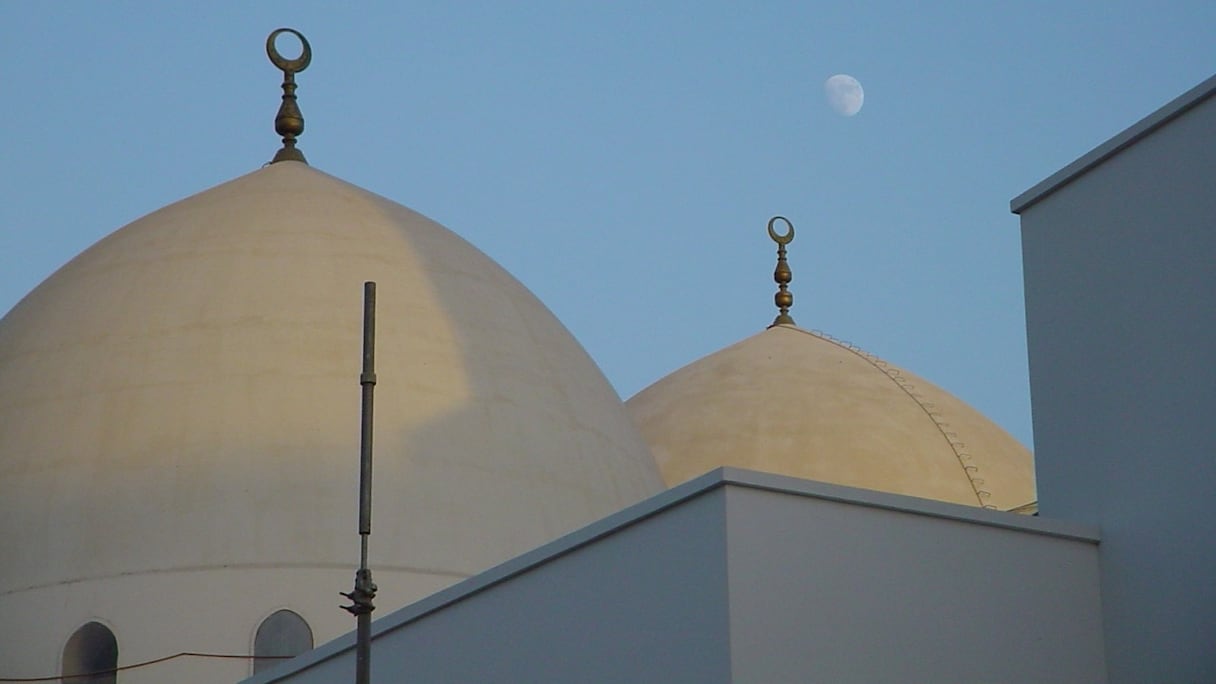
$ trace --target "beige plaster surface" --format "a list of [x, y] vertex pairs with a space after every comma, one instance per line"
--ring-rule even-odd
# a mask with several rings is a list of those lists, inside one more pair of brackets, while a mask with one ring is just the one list
[[654, 383], [627, 402], [670, 487], [723, 465], [976, 506], [983, 505], [1008, 510], [1035, 500], [1032, 455], [1004, 430], [955, 397], [927, 381], [822, 336], [791, 326], [776, 326], [697, 361]]
[[[579, 344], [545, 307], [517, 281], [462, 238], [415, 212], [297, 162], [282, 161], [156, 211], [108, 236], [52, 275], [0, 321], [0, 600], [67, 585], [109, 593], [117, 576], [279, 566], [281, 573], [256, 573], [256, 581], [291, 584], [298, 569], [348, 567], [325, 600], [338, 605], [337, 590], [349, 590], [358, 559], [357, 502], [362, 282], [378, 281], [376, 429], [372, 563], [429, 578], [468, 576], [662, 490], [652, 457], [614, 391]], [[83, 615], [44, 625], [22, 609], [0, 611], [0, 629], [18, 626], [58, 651]], [[190, 602], [179, 596], [183, 620], [196, 608], [218, 615], [244, 604], [255, 587], [228, 594], [198, 582]], [[121, 638], [143, 619], [138, 603], [154, 599], [127, 582], [129, 612], [109, 616]], [[406, 599], [383, 582], [383, 609], [397, 608]], [[0, 642], [0, 663], [21, 663], [15, 644]], [[19, 673], [40, 675], [53, 664], [40, 660]], [[237, 619], [230, 628], [246, 631], [255, 627]], [[186, 640], [173, 650], [202, 647]]]
[[[48, 638], [48, 630], [36, 628], [38, 623], [50, 626], [71, 625], [71, 630], [92, 620], [103, 623], [114, 633], [119, 649], [119, 666], [140, 665], [120, 673], [121, 684], [156, 684], [165, 682], [236, 683], [253, 673], [249, 659], [185, 656], [158, 663], [149, 662], [184, 652], [218, 655], [247, 655], [251, 653], [257, 626], [278, 609], [288, 608], [306, 619], [317, 646], [354, 629], [355, 618], [338, 607], [346, 602], [336, 592], [349, 591], [354, 569], [347, 567], [239, 566], [139, 573], [64, 584], [0, 596], [0, 616], [27, 616], [24, 620], [0, 619], [0, 636], [6, 656], [0, 662], [0, 677], [39, 677], [59, 674], [62, 647], [68, 636]], [[374, 618], [390, 613], [386, 606], [400, 606], [429, 595], [453, 583], [453, 577], [382, 567], [375, 568], [375, 580], [381, 587]]]

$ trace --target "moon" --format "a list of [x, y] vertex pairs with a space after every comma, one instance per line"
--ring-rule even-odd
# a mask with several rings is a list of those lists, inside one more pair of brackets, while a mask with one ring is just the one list
[[864, 102], [864, 91], [858, 80], [848, 74], [838, 74], [832, 76], [825, 81], [824, 86], [826, 96], [829, 106], [840, 115], [851, 117], [860, 111]]

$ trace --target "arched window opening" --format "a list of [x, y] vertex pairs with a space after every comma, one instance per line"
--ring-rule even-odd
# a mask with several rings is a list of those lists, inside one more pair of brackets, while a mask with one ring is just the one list
[[117, 680], [118, 647], [114, 634], [105, 626], [97, 622], [90, 622], [77, 629], [68, 640], [63, 651], [61, 674], [62, 682], [76, 684], [115, 684]]
[[304, 619], [293, 611], [284, 609], [277, 611], [265, 619], [258, 628], [254, 640], [254, 658], [253, 673], [257, 673], [275, 666], [286, 657], [292, 657], [313, 649], [313, 636], [310, 628]]

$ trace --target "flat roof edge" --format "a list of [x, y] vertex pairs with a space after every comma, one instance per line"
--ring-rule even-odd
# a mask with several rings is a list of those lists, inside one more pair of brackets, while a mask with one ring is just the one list
[[1100, 542], [1100, 532], [1097, 527], [1075, 521], [1041, 517], [915, 497], [741, 469], [726, 467], [716, 470], [723, 484], [833, 501], [853, 505], [963, 522], [982, 526], [993, 527], [1095, 544]]
[[1020, 214], [1025, 210], [1156, 130], [1216, 94], [1216, 75], [1205, 80], [1092, 150], [1011, 200], [1010, 207], [1012, 213]]

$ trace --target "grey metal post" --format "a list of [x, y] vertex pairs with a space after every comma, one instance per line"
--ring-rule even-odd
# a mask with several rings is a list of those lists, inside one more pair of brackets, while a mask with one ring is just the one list
[[370, 684], [370, 631], [371, 613], [374, 609], [373, 601], [377, 588], [372, 580], [368, 562], [368, 543], [371, 530], [371, 495], [373, 416], [373, 399], [376, 380], [374, 369], [375, 324], [375, 282], [364, 282], [363, 363], [360, 381], [362, 388], [362, 409], [360, 459], [359, 532], [361, 539], [361, 562], [356, 574], [354, 589], [349, 593], [341, 593], [353, 603], [343, 608], [357, 617], [356, 684]]

